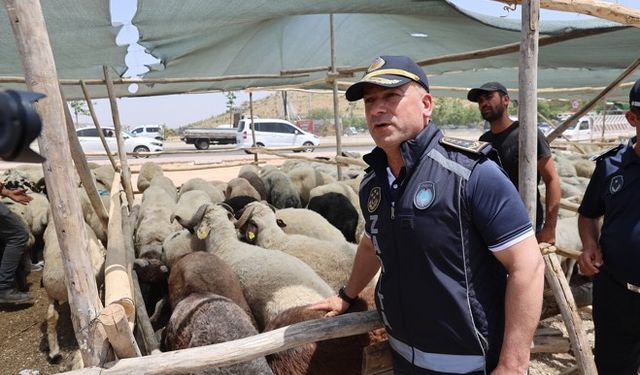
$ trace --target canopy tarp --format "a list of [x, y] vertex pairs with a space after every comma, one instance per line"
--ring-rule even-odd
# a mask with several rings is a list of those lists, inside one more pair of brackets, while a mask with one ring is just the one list
[[[109, 1], [101, 0], [47, 0], [41, 2], [59, 79], [104, 79], [102, 65], [111, 66], [114, 71], [113, 75], [117, 77], [126, 71], [125, 58], [127, 46], [116, 46], [115, 38], [120, 28], [112, 26], [109, 8]], [[4, 8], [0, 17], [0, 77], [24, 77], [24, 72], [9, 19]], [[24, 89], [24, 85], [6, 84], [0, 84], [0, 88], [20, 88]], [[82, 95], [81, 90], [75, 90], [76, 94]], [[126, 86], [121, 89], [126, 91]]]
[[[226, 1], [216, 0], [138, 0], [137, 12], [133, 20], [141, 35], [140, 43], [153, 55], [162, 60], [143, 78], [166, 79], [266, 74], [277, 75], [282, 71], [330, 66], [329, 14], [334, 14], [337, 66], [347, 68], [366, 67], [376, 55], [403, 54], [419, 60], [489, 48], [520, 41], [520, 22], [461, 10], [445, 0], [289, 0], [285, 1], [245, 0]], [[587, 21], [541, 23], [541, 37], [584, 34], [578, 38], [540, 47], [538, 82], [541, 97], [566, 97], [567, 93], [549, 92], [551, 88], [601, 87], [607, 85], [640, 55], [640, 29], [596, 19]], [[102, 78], [101, 64], [111, 65], [120, 75], [124, 70], [124, 48], [115, 46], [113, 38], [117, 29], [110, 26], [106, 1], [50, 1], [43, 2], [60, 78]], [[504, 55], [424, 66], [432, 87], [455, 87], [459, 90], [433, 90], [436, 95], [464, 96], [465, 89], [492, 80], [503, 81], [508, 88], [517, 89], [519, 52]], [[135, 96], [304, 85], [308, 88], [330, 88], [325, 80], [327, 71], [323, 70], [291, 77], [236, 79], [216, 81], [141, 85]], [[17, 54], [10, 62], [0, 61], [0, 76], [20, 75]], [[7, 40], [8, 25], [1, 24], [0, 48], [13, 42]], [[98, 97], [106, 97], [106, 89], [95, 87], [91, 92]], [[362, 73], [358, 72], [352, 77], [339, 77], [340, 83], [356, 80]], [[594, 95], [592, 91], [571, 92], [570, 97]], [[624, 98], [626, 90], [618, 90], [608, 97]], [[118, 95], [126, 95], [125, 86], [118, 85]], [[640, 78], [640, 73], [635, 73], [627, 82]], [[64, 88], [72, 98], [76, 92]], [[15, 56], [15, 46], [8, 50]]]

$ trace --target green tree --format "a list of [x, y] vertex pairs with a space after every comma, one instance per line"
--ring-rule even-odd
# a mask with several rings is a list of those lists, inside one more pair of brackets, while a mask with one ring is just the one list
[[309, 111], [308, 116], [310, 119], [319, 120], [326, 120], [333, 119], [333, 111], [327, 108], [314, 108], [310, 110]]
[[235, 92], [231, 91], [229, 91], [225, 93], [227, 100], [226, 104], [227, 110], [230, 115], [230, 124], [233, 124], [233, 112], [235, 104], [236, 97]]
[[[78, 116], [79, 114], [86, 115], [90, 115], [87, 104], [85, 101], [81, 100], [69, 100], [68, 103], [72, 110], [74, 114], [75, 118], [75, 122], [76, 128], [79, 125]], [[97, 103], [93, 103], [94, 106]]]

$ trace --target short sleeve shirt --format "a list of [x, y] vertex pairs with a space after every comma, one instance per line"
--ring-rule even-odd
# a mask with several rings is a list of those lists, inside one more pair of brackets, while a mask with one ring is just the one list
[[604, 263], [608, 270], [622, 280], [640, 286], [640, 158], [633, 149], [634, 138], [628, 145], [599, 159], [578, 211], [584, 217], [595, 219], [605, 215], [599, 241], [603, 252]]

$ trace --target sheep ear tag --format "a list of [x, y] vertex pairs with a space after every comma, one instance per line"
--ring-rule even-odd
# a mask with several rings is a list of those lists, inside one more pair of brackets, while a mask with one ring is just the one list
[[418, 188], [414, 197], [414, 205], [417, 209], [422, 210], [429, 208], [435, 199], [435, 187], [433, 182], [425, 182], [420, 184]]
[[255, 242], [256, 234], [252, 231], [247, 231], [245, 234], [245, 238], [248, 242], [249, 243], [253, 243]]
[[203, 240], [207, 238], [209, 234], [210, 230], [209, 228], [201, 228], [197, 230], [197, 235], [198, 239]]

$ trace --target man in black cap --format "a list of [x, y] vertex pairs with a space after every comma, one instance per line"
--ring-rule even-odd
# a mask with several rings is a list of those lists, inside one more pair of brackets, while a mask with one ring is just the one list
[[541, 312], [544, 266], [526, 210], [516, 190], [497, 164], [487, 158], [492, 148], [487, 143], [444, 137], [441, 131], [430, 121], [433, 108], [427, 77], [415, 62], [405, 56], [380, 56], [374, 60], [361, 80], [349, 87], [345, 95], [349, 101], [363, 99], [368, 128], [377, 147], [363, 158], [370, 165], [360, 187], [360, 203], [365, 220], [365, 234], [360, 240], [351, 276], [337, 295], [315, 304], [313, 308], [328, 311], [327, 317], [344, 313], [380, 269], [375, 295], [377, 308], [388, 335], [393, 357], [395, 374], [523, 374], [527, 372], [531, 341]]
[[[626, 145], [622, 144], [596, 157], [596, 167], [579, 208], [578, 226], [583, 247], [579, 262], [581, 272], [587, 276], [594, 275], [593, 286], [593, 315], [595, 331], [595, 359], [599, 374], [638, 374], [640, 370], [640, 145], [637, 141], [640, 130], [640, 78], [630, 90], [630, 109], [625, 115], [630, 125], [636, 129], [636, 134]], [[600, 219], [603, 215], [604, 219], [600, 227]]]
[[[477, 102], [482, 118], [490, 123], [491, 129], [480, 136], [480, 140], [491, 143], [498, 153], [502, 165], [515, 187], [518, 188], [519, 180], [519, 122], [510, 120], [508, 113], [510, 99], [506, 88], [500, 82], [488, 82], [477, 88], [472, 89], [468, 92], [467, 99], [473, 102]], [[561, 194], [560, 185], [560, 179], [553, 161], [550, 148], [543, 133], [538, 129], [537, 134], [537, 184], [542, 179], [546, 188], [545, 211], [542, 206], [539, 189], [537, 192], [536, 227], [536, 235], [539, 242], [545, 242], [551, 244], [555, 244], [555, 232]]]

